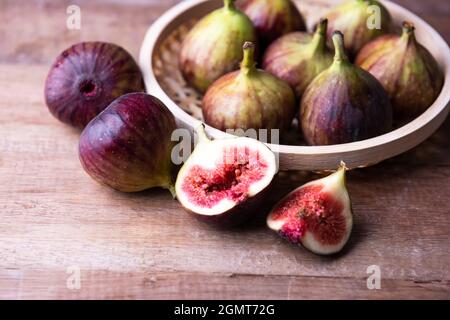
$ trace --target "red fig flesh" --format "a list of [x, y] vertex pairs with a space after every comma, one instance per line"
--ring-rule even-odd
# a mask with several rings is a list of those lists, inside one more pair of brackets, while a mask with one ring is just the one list
[[325, 255], [337, 253], [344, 247], [348, 240], [352, 230], [353, 222], [351, 202], [345, 184], [345, 166], [343, 163], [337, 172], [325, 178], [308, 183], [293, 191], [278, 203], [267, 218], [267, 223], [270, 229], [274, 230], [281, 236], [293, 244], [300, 244], [309, 250], [317, 254]]
[[258, 129], [278, 129], [283, 131], [290, 126], [295, 112], [295, 96], [289, 85], [283, 81], [262, 70], [256, 69], [254, 58], [254, 47], [252, 43], [246, 42], [244, 46], [244, 59], [241, 66], [241, 70], [233, 72], [222, 77], [211, 85], [203, 99], [202, 108], [204, 118], [206, 123], [218, 129], [225, 131], [229, 129]]
[[364, 69], [368, 71], [378, 79], [389, 94], [395, 115], [399, 117], [412, 118], [424, 112], [436, 99], [441, 91], [444, 80], [443, 74], [434, 58], [425, 47], [419, 44], [415, 37], [414, 30], [414, 26], [410, 23], [404, 21], [403, 28], [403, 33], [401, 36], [393, 35], [388, 35], [380, 37], [366, 45], [359, 53], [356, 59], [356, 63]]
[[224, 0], [224, 7], [209, 14], [200, 20], [190, 31], [182, 43], [179, 59], [179, 67], [186, 81], [197, 90], [204, 93], [213, 82], [225, 74], [233, 71], [239, 68], [239, 63], [242, 59], [242, 47], [245, 41], [257, 42], [256, 32], [252, 23], [248, 17], [234, 7], [234, 0]]
[[154, 97], [143, 93], [131, 93], [116, 99], [112, 104], [89, 123], [81, 134], [79, 144], [79, 158], [85, 170], [92, 178], [101, 183], [123, 192], [136, 192], [155, 187], [163, 187], [173, 191], [171, 154], [173, 146], [171, 139], [172, 132], [176, 129], [175, 120], [173, 116], [163, 103]]
[[301, 14], [291, 0], [238, 0], [236, 4], [238, 8], [244, 12], [252, 21], [256, 29], [261, 45], [266, 46], [279, 37], [290, 32], [297, 31], [302, 31], [306, 30], [305, 23]]
[[334, 62], [328, 69], [319, 74], [307, 88], [302, 98], [300, 116], [303, 135], [309, 145], [327, 145], [348, 143], [374, 137], [388, 132], [392, 127], [392, 110], [387, 93], [379, 82], [368, 72], [350, 63], [344, 51], [343, 35], [339, 32], [335, 32], [333, 39], [336, 51]]
[[300, 98], [306, 88], [313, 80], [317, 75], [329, 67], [333, 61], [333, 55], [326, 45], [327, 20], [325, 19], [320, 22], [314, 35], [310, 35], [306, 33], [296, 32], [288, 34], [278, 39], [272, 43], [266, 51], [263, 60], [263, 69], [268, 72], [291, 85], [295, 90], [297, 97]]
[[56, 60], [47, 77], [45, 85], [45, 95], [46, 103], [51, 113], [62, 122], [81, 128], [85, 127], [91, 120], [108, 106], [113, 100], [126, 93], [145, 91], [142, 76], [139, 68], [131, 55], [121, 47], [109, 43], [95, 42], [83, 42], [66, 49]]
[[230, 225], [242, 222], [255, 213], [261, 200], [261, 196], [270, 184], [277, 171], [275, 156], [264, 144], [256, 140], [248, 138], [234, 138], [210, 141], [206, 136], [203, 126], [198, 129], [199, 141], [192, 154], [179, 172], [176, 183], [176, 190], [177, 198], [186, 210], [201, 220], [215, 223], [219, 225]]

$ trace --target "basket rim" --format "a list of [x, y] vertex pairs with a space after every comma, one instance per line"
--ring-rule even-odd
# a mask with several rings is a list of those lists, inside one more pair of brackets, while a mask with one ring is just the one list
[[[386, 6], [389, 11], [408, 17], [407, 19], [413, 22], [417, 29], [421, 29], [432, 38], [436, 46], [435, 51], [440, 51], [444, 57], [443, 64], [443, 70], [445, 78], [444, 84], [440, 94], [433, 104], [421, 115], [407, 124], [388, 133], [372, 138], [360, 141], [336, 145], [314, 146], [281, 145], [267, 144], [274, 152], [289, 154], [313, 155], [340, 154], [375, 149], [387, 144], [397, 142], [402, 139], [406, 139], [417, 131], [429, 125], [434, 125], [430, 134], [414, 145], [391, 153], [386, 159], [402, 153], [419, 144], [427, 138], [443, 123], [450, 109], [450, 49], [446, 42], [437, 31], [421, 18], [407, 9], [397, 4], [387, 0], [379, 0], [382, 4]], [[170, 26], [174, 19], [197, 6], [215, 0], [186, 0], [169, 9], [150, 26], [146, 34], [140, 50], [139, 62], [148, 92], [154, 95], [163, 101], [174, 115], [176, 119], [186, 126], [194, 128], [200, 125], [201, 121], [191, 116], [175, 103], [165, 92], [160, 85], [153, 71], [153, 58], [155, 51], [163, 40], [161, 37], [165, 29]], [[215, 138], [230, 138], [232, 135], [206, 125], [206, 132]], [[433, 123], [439, 116], [441, 116], [439, 123]]]

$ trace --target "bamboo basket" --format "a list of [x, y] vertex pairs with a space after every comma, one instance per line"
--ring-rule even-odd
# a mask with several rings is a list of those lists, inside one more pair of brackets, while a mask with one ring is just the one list
[[[377, 163], [405, 152], [421, 143], [434, 133], [444, 121], [449, 112], [450, 90], [450, 50], [446, 42], [433, 28], [420, 18], [406, 9], [390, 1], [381, 1], [388, 8], [397, 26], [405, 19], [414, 23], [418, 40], [431, 52], [438, 62], [445, 75], [445, 82], [441, 94], [430, 108], [416, 119], [386, 134], [367, 140], [345, 144], [326, 146], [303, 146], [294, 121], [292, 130], [280, 145], [267, 144], [279, 157], [280, 170], [334, 170], [342, 159], [349, 168], [366, 167]], [[202, 96], [186, 84], [178, 69], [178, 54], [182, 40], [194, 23], [209, 12], [222, 6], [223, 0], [186, 0], [173, 7], [164, 14], [148, 29], [141, 48], [139, 60], [148, 92], [156, 96], [163, 101], [175, 116], [179, 126], [192, 130], [197, 127], [202, 119], [201, 106]], [[330, 0], [298, 0], [294, 1], [306, 19], [310, 30], [326, 9], [339, 2]], [[214, 138], [232, 137], [229, 134], [207, 126], [207, 133]]]

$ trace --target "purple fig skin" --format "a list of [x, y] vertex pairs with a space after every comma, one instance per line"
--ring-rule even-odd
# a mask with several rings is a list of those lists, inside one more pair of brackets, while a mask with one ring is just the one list
[[265, 47], [279, 37], [291, 32], [298, 31], [305, 31], [306, 28], [304, 20], [301, 14], [291, 0], [238, 0], [236, 3], [237, 8], [244, 12], [252, 21], [256, 29], [261, 46]]
[[79, 144], [79, 158], [85, 170], [92, 178], [100, 183], [124, 192], [136, 192], [155, 187], [161, 187], [172, 190], [172, 169], [171, 154], [174, 144], [171, 140], [172, 132], [176, 129], [175, 118], [163, 103], [153, 96], [142, 93], [132, 93], [120, 97], [88, 124], [81, 134]]
[[206, 123], [220, 130], [235, 129], [257, 129], [278, 129], [283, 131], [291, 125], [295, 112], [295, 95], [288, 84], [266, 72], [255, 67], [254, 56], [254, 46], [248, 42], [244, 44], [244, 59], [242, 63], [241, 70], [227, 74], [215, 82], [208, 90], [203, 100], [202, 107], [203, 115]]
[[317, 75], [329, 67], [333, 61], [333, 54], [326, 44], [327, 20], [323, 18], [320, 22], [314, 35], [301, 32], [294, 32], [286, 35], [276, 40], [268, 47], [263, 58], [263, 69], [266, 71], [290, 84], [295, 91], [297, 98], [300, 99], [306, 88], [313, 80]]
[[213, 82], [225, 74], [235, 70], [239, 68], [239, 63], [242, 59], [242, 45], [247, 41], [257, 42], [257, 38], [255, 29], [250, 19], [240, 11], [235, 8], [234, 4], [234, 0], [224, 0], [224, 7], [209, 14], [199, 21], [187, 35], [182, 44], [179, 57], [179, 68], [186, 82], [200, 92], [204, 93]]
[[83, 129], [92, 119], [102, 111], [116, 98], [127, 93], [145, 91], [142, 76], [139, 68], [131, 55], [124, 49], [111, 43], [95, 42], [83, 42], [74, 45], [61, 53], [52, 66], [45, 82], [45, 97], [46, 103], [52, 115], [64, 123]]
[[300, 120], [305, 140], [310, 145], [331, 145], [347, 143], [368, 139], [388, 132], [392, 127], [392, 108], [387, 94], [380, 83], [368, 72], [350, 63], [344, 52], [343, 34], [336, 32], [333, 36], [333, 41], [336, 48], [336, 55], [332, 66], [316, 77], [306, 90], [301, 103]]
[[414, 31], [414, 27], [411, 23], [403, 22], [403, 32], [401, 36], [393, 35], [388, 35], [380, 37], [366, 45], [360, 52], [356, 59], [356, 64], [369, 72], [379, 80], [389, 95], [394, 111], [395, 116], [399, 118], [412, 118], [417, 116], [424, 112], [436, 100], [442, 89], [444, 81], [444, 77], [437, 62], [427, 49], [418, 43], [415, 37]]
[[[331, 39], [333, 32], [339, 30], [344, 34], [346, 41], [345, 48], [350, 58], [354, 58], [359, 50], [366, 44], [379, 36], [389, 33], [392, 29], [392, 20], [389, 12], [379, 1], [373, 0], [349, 0], [331, 9], [326, 15], [329, 22], [328, 37]], [[374, 11], [371, 10], [372, 6], [377, 6], [380, 10], [380, 28], [368, 28], [368, 23], [374, 19]], [[333, 46], [330, 41], [330, 46]]]

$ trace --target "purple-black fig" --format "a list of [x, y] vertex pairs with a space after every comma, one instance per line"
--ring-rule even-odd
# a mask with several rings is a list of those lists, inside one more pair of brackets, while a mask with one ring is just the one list
[[286, 35], [278, 39], [271, 44], [266, 51], [263, 60], [263, 69], [268, 72], [290, 84], [295, 90], [297, 97], [300, 98], [306, 88], [317, 75], [329, 67], [333, 61], [333, 55], [330, 49], [326, 45], [327, 19], [322, 19], [317, 28], [314, 35], [301, 32], [294, 32]]
[[379, 37], [365, 46], [359, 53], [356, 59], [356, 64], [368, 71], [379, 80], [389, 95], [394, 110], [394, 114], [400, 118], [412, 118], [424, 112], [436, 99], [440, 93], [444, 82], [444, 76], [438, 64], [430, 52], [417, 41], [414, 32], [414, 26], [408, 22], [403, 22], [403, 35], [387, 35]]
[[261, 211], [261, 203], [277, 171], [276, 158], [272, 151], [264, 144], [254, 139], [242, 137], [217, 140], [211, 140], [205, 135], [204, 126], [197, 128], [198, 142], [193, 152], [179, 172], [176, 181], [176, 193], [178, 199], [186, 211], [202, 221], [211, 223], [221, 227], [232, 226], [243, 222]]
[[46, 103], [51, 113], [58, 119], [63, 122], [79, 128], [84, 128], [91, 120], [108, 106], [113, 100], [126, 93], [145, 91], [142, 76], [139, 68], [132, 56], [124, 49], [111, 43], [95, 42], [83, 42], [74, 45], [62, 52], [55, 61], [47, 77], [45, 85], [45, 95]]
[[252, 21], [256, 29], [261, 46], [265, 47], [266, 46], [279, 37], [285, 34], [296, 31], [305, 31], [306, 29], [304, 19], [299, 11], [291, 0], [238, 0], [235, 5], [246, 14]]
[[79, 143], [79, 158], [85, 170], [92, 178], [100, 183], [124, 192], [136, 192], [155, 187], [162, 187], [168, 189], [173, 193], [172, 170], [171, 152], [174, 144], [171, 140], [172, 132], [176, 129], [175, 118], [163, 103], [153, 96], [142, 93], [131, 93], [122, 96], [117, 99], [86, 126], [81, 135]]
[[244, 57], [240, 70], [225, 75], [211, 85], [203, 99], [202, 109], [204, 118], [206, 123], [218, 129], [225, 131], [229, 129], [258, 129], [278, 129], [283, 131], [289, 127], [295, 114], [295, 95], [288, 84], [266, 72], [255, 67], [254, 54], [254, 44], [247, 42], [243, 45]]
[[344, 52], [344, 42], [342, 33], [336, 31], [332, 37], [336, 51], [333, 64], [327, 69], [317, 76], [307, 88], [302, 98], [300, 114], [300, 120], [305, 140], [311, 145], [327, 145], [347, 143], [371, 138], [388, 132], [392, 127], [392, 108], [387, 94], [380, 83], [371, 74], [350, 62]]
[[390, 32], [392, 28], [392, 20], [389, 12], [379, 1], [373, 0], [349, 0], [333, 8], [325, 15], [329, 22], [328, 36], [331, 38], [334, 31], [341, 31], [344, 35], [346, 39], [345, 47], [348, 53], [351, 58], [355, 57], [358, 51], [367, 43], [379, 36]]
[[280, 201], [274, 208], [267, 219], [267, 224], [269, 228], [275, 231], [282, 237], [292, 243], [302, 245], [309, 250], [317, 254], [326, 255], [337, 253], [344, 247], [350, 236], [353, 225], [353, 218], [351, 201], [345, 183], [345, 176], [346, 168], [343, 162], [338, 171], [327, 177], [313, 181], [302, 186], [292, 192]]
[[199, 91], [204, 93], [213, 82], [225, 74], [239, 68], [239, 63], [242, 59], [242, 46], [246, 40], [254, 42], [257, 40], [256, 32], [250, 19], [243, 13], [234, 7], [234, 0], [224, 0], [224, 7], [209, 14], [200, 20], [187, 35], [182, 44], [179, 59], [179, 67], [187, 83]]

